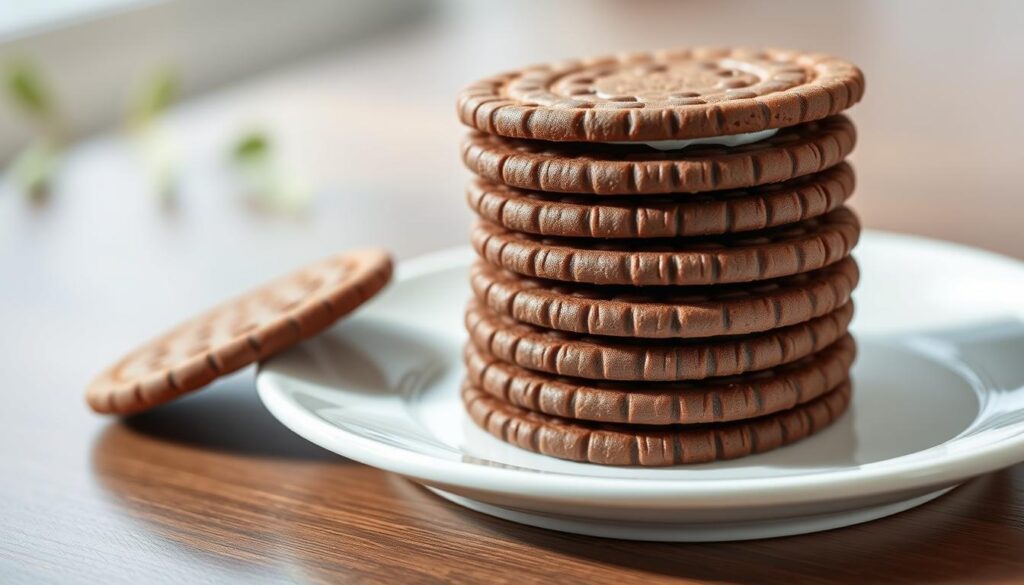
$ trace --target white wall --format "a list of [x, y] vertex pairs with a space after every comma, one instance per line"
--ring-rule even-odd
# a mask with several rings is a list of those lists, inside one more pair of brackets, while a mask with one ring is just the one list
[[[164, 0], [134, 3], [124, 9], [101, 13], [95, 18], [79, 18], [59, 26], [42, 28], [18, 35], [0, 27], [8, 39], [0, 39], [0, 67], [16, 57], [30, 60], [43, 72], [76, 136], [119, 121], [134, 88], [158, 67], [168, 64], [180, 72], [184, 93], [193, 94], [340, 43], [423, 11], [426, 3], [397, 0], [304, 0], [298, 3], [275, 0]], [[31, 132], [6, 100], [0, 100], [0, 162], [5, 161], [30, 138]]]

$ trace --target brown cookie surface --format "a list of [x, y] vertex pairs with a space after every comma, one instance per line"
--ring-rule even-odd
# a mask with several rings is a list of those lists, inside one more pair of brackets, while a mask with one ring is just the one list
[[605, 195], [643, 195], [673, 193], [690, 193], [751, 187], [784, 181], [824, 170], [839, 164], [853, 149], [857, 137], [852, 123], [843, 115], [783, 129], [770, 138], [742, 146], [694, 146], [681, 151], [657, 151], [644, 146], [627, 146], [569, 143], [546, 143], [502, 138], [474, 132], [463, 142], [462, 155], [465, 165], [478, 176], [493, 182], [527, 190]]
[[693, 340], [654, 340], [623, 338], [595, 337], [544, 329], [496, 314], [472, 300], [467, 309], [465, 321], [470, 340], [478, 348], [501, 360], [527, 369], [565, 376], [597, 380], [643, 381], [650, 382], [692, 380], [735, 375], [774, 367], [795, 361], [825, 348], [844, 336], [853, 314], [852, 301], [829, 314], [803, 323], [766, 332], [742, 336]]
[[689, 427], [647, 427], [569, 420], [526, 410], [504, 402], [468, 383], [463, 386], [462, 398], [469, 415], [477, 425], [500, 439], [524, 449], [550, 456], [582, 462], [610, 465], [661, 466], [702, 463], [735, 458], [767, 451], [795, 442], [823, 429], [840, 417], [847, 410], [851, 396], [851, 383], [847, 380], [826, 394], [794, 408], [754, 419]]
[[592, 197], [521, 190], [479, 179], [470, 183], [467, 189], [467, 204], [482, 218], [513, 231], [557, 237], [626, 238], [653, 238], [714, 235], [757, 230], [794, 223], [822, 215], [841, 206], [853, 192], [854, 174], [849, 164], [842, 163], [830, 169], [786, 182], [739, 190], [694, 194], [688, 196], [620, 197]]
[[485, 221], [479, 221], [471, 232], [471, 241], [478, 254], [493, 265], [524, 275], [566, 282], [641, 286], [660, 285], [700, 285], [745, 282], [782, 277], [817, 269], [834, 263], [849, 255], [859, 238], [860, 226], [857, 217], [845, 206], [831, 213], [795, 224], [762, 231], [696, 239], [610, 240], [551, 238], [514, 232]]
[[458, 97], [458, 114], [463, 123], [484, 132], [501, 136], [556, 141], [643, 141], [693, 138], [737, 134], [784, 127], [823, 118], [842, 111], [859, 101], [864, 93], [864, 75], [853, 65], [830, 56], [779, 49], [746, 49], [694, 48], [602, 57], [538, 65], [481, 80], [464, 89]]
[[520, 276], [481, 261], [475, 262], [470, 272], [471, 286], [478, 301], [496, 313], [545, 328], [584, 334], [636, 338], [694, 338], [753, 333], [800, 323], [829, 313], [847, 302], [859, 279], [859, 271], [853, 258], [847, 258], [821, 269], [778, 279], [738, 285], [721, 285], [698, 287], [644, 287], [568, 284]]
[[786, 365], [739, 376], [712, 378], [698, 382], [667, 382], [659, 383], [590, 381], [549, 375], [524, 369], [497, 359], [471, 344], [466, 345], [464, 355], [468, 380], [476, 387], [506, 402], [525, 409], [570, 419], [643, 425], [700, 424], [753, 418], [788, 409], [816, 398], [833, 389], [848, 377], [856, 352], [853, 337], [846, 335], [821, 351]]
[[388, 254], [381, 250], [366, 250], [337, 255], [290, 274], [224, 303], [140, 346], [99, 375], [88, 387], [86, 397], [89, 404], [96, 412], [130, 414], [145, 410], [207, 385], [215, 379], [274, 354], [326, 328], [376, 294], [390, 279], [393, 265]]

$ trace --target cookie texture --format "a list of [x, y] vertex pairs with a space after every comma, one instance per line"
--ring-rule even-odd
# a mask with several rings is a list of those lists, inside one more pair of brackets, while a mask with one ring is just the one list
[[744, 284], [697, 287], [638, 287], [567, 284], [520, 276], [479, 261], [470, 269], [470, 282], [476, 299], [496, 313], [527, 323], [550, 329], [593, 335], [640, 338], [695, 338], [754, 333], [800, 323], [829, 313], [847, 303], [859, 279], [859, 270], [853, 258], [846, 258], [834, 264], [818, 270], [778, 279]]
[[855, 128], [845, 116], [836, 116], [779, 130], [774, 136], [751, 144], [730, 147], [709, 145], [695, 146], [679, 151], [656, 151], [648, 147], [573, 143], [555, 143], [509, 139], [482, 133], [472, 133], [463, 142], [462, 155], [465, 165], [478, 176], [493, 182], [527, 190], [604, 195], [640, 195], [700, 192], [751, 187], [779, 182], [822, 171], [838, 164], [853, 150], [856, 140]]
[[643, 466], [661, 466], [704, 463], [735, 458], [767, 451], [795, 442], [823, 429], [840, 417], [848, 409], [851, 393], [851, 383], [845, 380], [834, 390], [805, 404], [773, 414], [748, 420], [691, 427], [645, 427], [569, 420], [526, 410], [500, 400], [471, 384], [463, 385], [462, 399], [471, 418], [476, 424], [496, 437], [521, 448], [546, 455], [575, 461], [608, 465]]
[[461, 122], [488, 134], [551, 141], [643, 141], [698, 138], [759, 131], [790, 126], [832, 116], [860, 101], [865, 88], [863, 74], [854, 65], [827, 55], [780, 49], [712, 48], [695, 48], [626, 54], [537, 65], [487, 78], [468, 86], [458, 95], [457, 108]]
[[501, 361], [471, 344], [466, 345], [464, 355], [468, 380], [474, 386], [507, 403], [530, 410], [564, 418], [603, 422], [644, 425], [701, 424], [753, 418], [792, 408], [816, 398], [835, 388], [846, 379], [856, 354], [853, 338], [847, 335], [821, 351], [786, 365], [738, 376], [711, 378], [698, 382], [666, 382], [662, 383], [590, 381], [549, 375], [524, 369]]
[[735, 375], [774, 367], [795, 361], [827, 347], [845, 335], [853, 313], [852, 301], [829, 314], [797, 325], [745, 336], [690, 340], [652, 340], [587, 336], [544, 329], [495, 314], [472, 300], [466, 312], [465, 323], [471, 341], [477, 348], [501, 360], [524, 368], [553, 374], [594, 380], [655, 381], [697, 380], [714, 377]]
[[853, 191], [855, 179], [852, 168], [845, 162], [824, 171], [784, 182], [746, 189], [679, 196], [625, 197], [603, 197], [526, 191], [480, 179], [470, 182], [466, 194], [468, 206], [482, 218], [513, 231], [555, 237], [626, 238], [654, 238], [703, 236], [758, 230], [794, 223], [823, 215], [843, 205]]
[[831, 56], [781, 49], [699, 47], [563, 61], [526, 67], [478, 81], [459, 93], [458, 118], [472, 129], [461, 145], [462, 162], [476, 176], [465, 192], [467, 204], [478, 217], [470, 238], [479, 258], [469, 271], [472, 296], [466, 311], [464, 405], [477, 425], [510, 444], [550, 456], [595, 464], [657, 466], [711, 462], [763, 452], [806, 437], [835, 421], [848, 408], [856, 346], [848, 331], [854, 310], [851, 298], [861, 274], [851, 255], [862, 230], [857, 216], [845, 206], [855, 187], [855, 175], [845, 160], [857, 143], [856, 129], [842, 113], [863, 98], [864, 78], [859, 68]]
[[491, 264], [522, 275], [566, 282], [640, 286], [663, 285], [701, 285], [746, 282], [787, 276], [821, 268], [845, 258], [857, 243], [861, 226], [855, 214], [844, 206], [826, 215], [788, 226], [757, 232], [698, 239], [618, 240], [570, 239], [551, 238], [513, 232], [485, 221], [478, 222], [471, 232], [471, 241], [478, 254]]
[[383, 250], [366, 250], [340, 254], [309, 266], [226, 302], [144, 344], [124, 357], [98, 376], [88, 387], [85, 398], [92, 409], [101, 413], [133, 414], [151, 408], [209, 384], [215, 379], [270, 356], [323, 330], [376, 294], [390, 280], [393, 262]]

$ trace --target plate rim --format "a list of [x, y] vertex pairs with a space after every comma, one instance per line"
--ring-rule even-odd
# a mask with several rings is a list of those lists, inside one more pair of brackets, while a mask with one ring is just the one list
[[[330, 424], [287, 399], [287, 392], [279, 386], [280, 379], [290, 377], [273, 370], [273, 359], [258, 364], [256, 386], [261, 400], [275, 418], [298, 435], [339, 455], [432, 485], [490, 494], [514, 494], [519, 498], [566, 502], [603, 501], [640, 509], [683, 500], [694, 505], [735, 507], [737, 497], [742, 497], [745, 506], [820, 502], [952, 485], [972, 477], [1024, 461], [1024, 429], [1012, 435], [987, 441], [970, 449], [907, 460], [924, 451], [841, 470], [767, 478], [705, 479], [701, 480], [606, 477], [535, 472], [440, 458], [367, 439]], [[867, 229], [861, 237], [901, 245], [937, 247], [985, 260], [1024, 274], [1024, 262], [993, 252], [932, 238]], [[459, 246], [430, 253], [399, 263], [395, 284], [466, 263], [474, 257], [471, 246]], [[988, 433], [971, 437], [973, 441], [986, 437]]]

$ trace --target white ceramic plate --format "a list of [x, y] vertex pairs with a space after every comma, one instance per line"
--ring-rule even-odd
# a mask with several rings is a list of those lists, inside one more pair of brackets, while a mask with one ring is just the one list
[[258, 377], [259, 396], [274, 415], [299, 435], [338, 454], [409, 477], [459, 505], [513, 521], [569, 532], [629, 539], [684, 541], [734, 540], [798, 534], [853, 524], [895, 513], [933, 499], [967, 479], [1024, 460], [1024, 264], [985, 252], [921, 238], [866, 232], [856, 252], [862, 271], [854, 330], [859, 344], [852, 409], [821, 434], [780, 450], [737, 460], [696, 466], [652, 469], [609, 467], [568, 462], [524, 451], [496, 440], [469, 421], [459, 399], [463, 307], [469, 295], [466, 270], [473, 255], [467, 248], [440, 253], [400, 265], [398, 281], [354, 318], [262, 365]]

